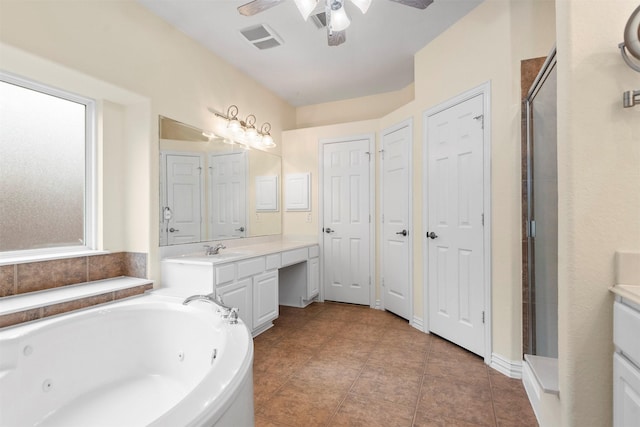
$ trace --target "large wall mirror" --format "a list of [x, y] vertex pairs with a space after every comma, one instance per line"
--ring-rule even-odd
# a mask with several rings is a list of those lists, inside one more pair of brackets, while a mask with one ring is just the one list
[[281, 184], [281, 160], [279, 156], [256, 149], [247, 149], [226, 139], [217, 137], [209, 132], [160, 115], [159, 120], [160, 166], [160, 246], [280, 234], [281, 230], [280, 190]]

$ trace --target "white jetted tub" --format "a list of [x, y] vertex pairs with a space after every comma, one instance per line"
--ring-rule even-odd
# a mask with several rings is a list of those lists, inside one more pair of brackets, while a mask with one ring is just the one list
[[27, 426], [119, 426], [252, 426], [254, 422], [252, 369], [254, 344], [244, 323], [230, 324], [217, 313], [213, 305], [197, 302], [184, 306], [181, 299], [151, 294], [31, 323], [0, 330], [0, 426], [22, 427]]

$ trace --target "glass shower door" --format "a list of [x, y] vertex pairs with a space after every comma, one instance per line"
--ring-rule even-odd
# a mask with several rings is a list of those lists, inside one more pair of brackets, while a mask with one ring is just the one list
[[556, 63], [554, 59], [546, 63], [527, 100], [528, 110], [528, 214], [529, 276], [530, 301], [532, 309], [530, 319], [530, 351], [534, 355], [557, 358], [558, 354], [558, 204], [557, 159]]

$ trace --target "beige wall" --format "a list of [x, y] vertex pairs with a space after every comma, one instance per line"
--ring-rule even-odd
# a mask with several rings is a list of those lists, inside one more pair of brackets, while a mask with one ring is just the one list
[[[416, 55], [416, 105], [421, 111], [487, 81], [491, 81], [491, 121], [492, 263], [492, 298], [493, 352], [513, 361], [521, 360], [521, 245], [520, 241], [521, 213], [520, 180], [520, 61], [527, 58], [546, 56], [554, 44], [554, 3], [545, 1], [529, 2], [490, 0], [484, 2]], [[421, 182], [422, 169], [417, 167], [414, 171], [414, 188], [422, 190]], [[414, 162], [422, 157], [421, 145], [414, 152]], [[422, 124], [419, 120], [416, 132], [421, 136]], [[416, 232], [422, 234], [420, 227], [414, 227]], [[415, 202], [422, 201], [419, 193]]]
[[624, 109], [622, 105], [622, 92], [640, 89], [640, 75], [624, 64], [616, 45], [621, 42], [625, 23], [638, 4], [637, 0], [596, 1], [567, 0], [557, 3], [558, 88], [559, 238], [559, 377], [562, 426], [595, 426], [612, 425], [612, 298], [607, 288], [614, 283], [614, 254], [616, 250], [640, 250], [640, 107]]
[[[318, 168], [319, 162], [319, 140], [355, 136], [369, 134], [375, 134], [378, 128], [378, 120], [367, 120], [363, 121], [319, 127], [287, 131], [283, 132], [282, 141], [283, 171], [283, 181], [289, 173], [311, 173], [311, 212], [283, 212], [283, 234], [289, 236], [317, 236], [319, 228], [318, 222], [320, 213], [318, 207], [319, 172]], [[282, 202], [284, 207], [285, 198], [283, 185], [283, 197]]]
[[377, 119], [397, 109], [413, 100], [414, 94], [414, 85], [411, 84], [401, 90], [357, 98], [325, 103], [299, 107], [296, 110], [296, 129], [314, 127], [374, 119]]
[[[0, 59], [2, 68], [45, 83], [52, 84], [107, 101], [106, 119], [118, 121], [105, 124], [107, 136], [114, 141], [103, 141], [104, 157], [98, 160], [104, 164], [102, 188], [104, 195], [100, 221], [104, 228], [102, 241], [105, 249], [149, 252], [151, 278], [157, 277], [158, 219], [158, 155], [157, 118], [159, 114], [205, 129], [213, 127], [213, 120], [208, 107], [224, 112], [229, 104], [236, 104], [242, 114], [254, 113], [260, 121], [268, 121], [273, 125], [272, 135], [279, 141], [281, 130], [295, 127], [295, 109], [269, 91], [132, 1], [105, 2], [3, 1], [0, 17], [0, 40], [3, 44], [3, 53]], [[45, 63], [63, 64], [66, 70], [47, 72], [41, 66]], [[14, 49], [38, 56], [27, 60]], [[113, 184], [123, 180], [128, 184], [116, 190]], [[109, 92], [93, 90], [101, 85], [110, 87]], [[129, 97], [116, 98], [118, 92], [129, 93]], [[92, 76], [84, 81], [71, 76]], [[108, 102], [122, 106], [109, 106]]]

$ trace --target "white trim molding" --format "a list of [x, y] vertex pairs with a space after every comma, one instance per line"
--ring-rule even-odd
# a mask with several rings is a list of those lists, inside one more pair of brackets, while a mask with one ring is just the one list
[[415, 315], [414, 315], [412, 320], [410, 323], [411, 326], [419, 330], [420, 331], [428, 333], [428, 332], [424, 327], [424, 322], [422, 318]]
[[513, 361], [506, 358], [505, 357], [495, 353], [492, 353], [490, 366], [494, 369], [503, 374], [511, 378], [520, 379], [522, 378], [522, 371], [523, 367], [522, 361]]

